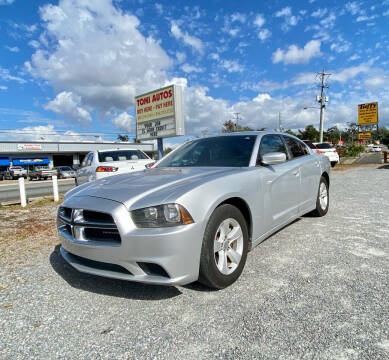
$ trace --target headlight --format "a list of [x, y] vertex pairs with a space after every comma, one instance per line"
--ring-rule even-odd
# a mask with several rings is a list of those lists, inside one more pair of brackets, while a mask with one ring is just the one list
[[135, 210], [131, 212], [133, 220], [137, 227], [142, 228], [151, 228], [168, 227], [180, 225], [190, 224], [194, 222], [191, 216], [183, 206], [176, 204], [164, 204], [166, 205], [161, 205]]

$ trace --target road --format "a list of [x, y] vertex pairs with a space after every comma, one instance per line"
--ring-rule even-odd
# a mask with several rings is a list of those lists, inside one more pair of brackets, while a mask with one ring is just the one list
[[[29, 198], [47, 195], [53, 194], [53, 189], [52, 180], [43, 180], [41, 181], [26, 181], [26, 190], [27, 198]], [[0, 202], [16, 200], [20, 199], [19, 198], [19, 190], [18, 181], [12, 181], [12, 183], [0, 184]], [[62, 179], [58, 181], [59, 194], [63, 194], [75, 186], [74, 179]]]
[[1, 330], [0, 359], [177, 359], [194, 360], [223, 359], [227, 360], [280, 359], [360, 359], [379, 360], [389, 358], [389, 230], [387, 226], [389, 210], [389, 188], [387, 184], [389, 167], [379, 165], [375, 167], [361, 167], [332, 173], [330, 191], [331, 197], [329, 213], [323, 218], [305, 216], [272, 236], [249, 253], [244, 271], [236, 283], [222, 291], [211, 291], [197, 284], [180, 287], [159, 287], [103, 278], [77, 272], [59, 256], [55, 231], [56, 206], [49, 206], [31, 211], [4, 210], [0, 212], [0, 255], [0, 326]]

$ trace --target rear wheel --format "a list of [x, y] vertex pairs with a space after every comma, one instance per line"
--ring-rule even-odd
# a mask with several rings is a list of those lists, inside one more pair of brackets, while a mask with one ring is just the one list
[[234, 206], [226, 204], [217, 208], [212, 215], [207, 225], [204, 235], [200, 263], [200, 268], [199, 281], [206, 286], [217, 289], [221, 289], [230, 285], [238, 279], [244, 267], [246, 261], [248, 248], [248, 231], [246, 222], [241, 212]]
[[320, 180], [316, 204], [316, 208], [313, 212], [313, 214], [320, 217], [325, 215], [328, 211], [329, 205], [329, 188], [327, 180], [322, 176]]
[[331, 163], [331, 167], [335, 167], [337, 163], [336, 161], [332, 161]]

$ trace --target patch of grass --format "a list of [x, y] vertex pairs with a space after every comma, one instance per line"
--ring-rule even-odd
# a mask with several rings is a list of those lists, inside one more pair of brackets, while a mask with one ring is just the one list
[[61, 204], [64, 200], [64, 195], [60, 195], [59, 197], [59, 201], [58, 202], [54, 202], [53, 197], [49, 196], [40, 198], [39, 200], [28, 202], [26, 207], [21, 207], [21, 205], [4, 205], [0, 204], [0, 211], [3, 210], [28, 210], [40, 207], [51, 205], [55, 206]]

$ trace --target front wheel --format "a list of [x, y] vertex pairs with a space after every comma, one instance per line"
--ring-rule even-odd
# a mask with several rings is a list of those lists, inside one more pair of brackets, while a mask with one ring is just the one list
[[320, 217], [326, 215], [328, 211], [329, 207], [329, 188], [327, 180], [322, 176], [320, 180], [316, 204], [316, 208], [313, 212], [313, 214]]
[[199, 281], [203, 284], [211, 288], [220, 289], [227, 287], [237, 280], [243, 269], [246, 261], [248, 249], [248, 230], [246, 222], [242, 214], [238, 208], [229, 204], [225, 204], [218, 207], [213, 213], [208, 222], [204, 235], [200, 261], [200, 266]]

